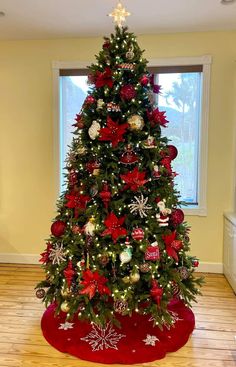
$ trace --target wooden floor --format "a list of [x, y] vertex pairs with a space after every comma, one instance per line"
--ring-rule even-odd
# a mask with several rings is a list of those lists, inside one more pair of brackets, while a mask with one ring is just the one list
[[[83, 361], [59, 352], [48, 345], [41, 334], [40, 321], [44, 308], [40, 300], [35, 298], [34, 286], [36, 282], [42, 278], [42, 270], [36, 266], [12, 265], [0, 264], [0, 307], [1, 311], [0, 332], [0, 367], [88, 367], [105, 365]], [[231, 367], [236, 366], [236, 297], [223, 275], [210, 274], [206, 276], [206, 283], [202, 290], [204, 296], [199, 298], [199, 303], [193, 307], [196, 318], [196, 328], [189, 342], [178, 352], [170, 354], [163, 360], [143, 364], [143, 366], [174, 367]]]

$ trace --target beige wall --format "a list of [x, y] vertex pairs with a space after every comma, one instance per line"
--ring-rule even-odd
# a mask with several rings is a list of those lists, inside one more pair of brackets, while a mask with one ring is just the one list
[[[48, 236], [55, 206], [54, 200], [56, 184], [54, 177], [53, 150], [52, 72], [51, 61], [94, 61], [94, 54], [101, 50], [102, 38], [89, 38], [87, 39], [76, 39], [29, 41], [14, 41], [0, 42], [0, 123], [1, 127], [0, 142], [0, 252], [40, 254], [44, 247], [44, 239]], [[199, 33], [139, 36], [138, 40], [141, 47], [146, 49], [145, 56], [149, 59], [168, 57], [200, 56], [208, 53], [213, 56], [211, 88], [209, 133], [207, 217], [187, 217], [192, 227], [192, 252], [200, 257], [202, 261], [222, 262], [222, 235], [223, 225], [222, 212], [233, 208], [233, 199], [234, 151], [233, 149], [235, 88], [236, 32], [210, 32], [208, 33]]]

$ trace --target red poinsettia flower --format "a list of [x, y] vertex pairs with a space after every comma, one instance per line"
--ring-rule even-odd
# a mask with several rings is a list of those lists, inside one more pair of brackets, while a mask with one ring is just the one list
[[107, 120], [107, 127], [103, 128], [100, 129], [100, 135], [99, 140], [102, 141], [111, 141], [112, 145], [112, 147], [116, 147], [120, 141], [121, 142], [124, 141], [123, 135], [126, 131], [128, 127], [128, 125], [127, 123], [119, 125], [116, 121], [115, 123], [108, 115]]
[[66, 194], [65, 198], [69, 201], [64, 205], [69, 208], [74, 208], [85, 209], [88, 201], [90, 201], [91, 198], [90, 197], [86, 195], [80, 194], [77, 192], [73, 191], [69, 194]]
[[39, 261], [40, 262], [44, 264], [48, 263], [50, 260], [51, 262], [50, 258], [49, 258], [52, 247], [52, 244], [49, 242], [46, 243], [47, 247], [46, 250], [42, 253], [40, 255], [41, 257]]
[[178, 240], [176, 240], [176, 231], [175, 231], [168, 235], [163, 235], [162, 238], [164, 240], [166, 247], [166, 251], [168, 255], [169, 256], [173, 258], [176, 262], [178, 262], [178, 258], [177, 251], [179, 251], [183, 246], [183, 245], [182, 241]]
[[97, 71], [96, 76], [95, 84], [96, 88], [102, 87], [106, 85], [107, 86], [110, 88], [112, 88], [114, 82], [112, 78], [112, 70], [108, 67], [106, 67], [104, 72]]
[[107, 228], [108, 229], [105, 229], [101, 235], [102, 236], [111, 235], [114, 242], [116, 241], [119, 236], [124, 236], [127, 234], [127, 230], [121, 226], [124, 224], [125, 216], [118, 218], [116, 216], [113, 212], [111, 212], [104, 221], [104, 223]]
[[166, 127], [166, 125], [169, 121], [166, 118], [165, 113], [166, 113], [165, 111], [161, 111], [157, 108], [151, 111], [147, 111], [147, 115], [149, 120], [150, 120], [152, 126], [155, 126], [157, 124], [162, 125], [160, 126]]
[[154, 74], [151, 74], [150, 78], [149, 79], [151, 85], [153, 89], [153, 92], [157, 94], [160, 92], [161, 88], [161, 86], [157, 84], [154, 83], [154, 78], [155, 78]]
[[145, 170], [144, 172], [140, 172], [138, 171], [138, 167], [136, 167], [133, 169], [134, 170], [122, 175], [120, 175], [121, 179], [125, 181], [126, 185], [124, 188], [125, 189], [130, 189], [133, 191], [137, 191], [139, 187], [143, 186], [149, 180], [145, 179], [146, 174]]
[[111, 294], [111, 290], [105, 285], [108, 281], [107, 277], [102, 276], [96, 271], [92, 272], [90, 269], [86, 269], [85, 271], [84, 269], [82, 276], [84, 280], [80, 282], [84, 287], [79, 293], [81, 294], [88, 295], [89, 299], [93, 298], [96, 292], [97, 292], [101, 295], [105, 294], [109, 295]]

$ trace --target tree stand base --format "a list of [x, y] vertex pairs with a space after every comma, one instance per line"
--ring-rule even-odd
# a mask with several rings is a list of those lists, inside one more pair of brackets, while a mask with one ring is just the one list
[[101, 363], [114, 364], [129, 364], [149, 362], [164, 358], [166, 353], [173, 352], [184, 346], [193, 330], [195, 323], [194, 313], [179, 300], [170, 302], [169, 308], [176, 320], [174, 327], [169, 329], [165, 327], [161, 331], [157, 326], [153, 327], [153, 322], [150, 315], [141, 315], [134, 313], [132, 317], [117, 315], [122, 327], [118, 328], [109, 323], [103, 329], [92, 323], [79, 321], [76, 316], [68, 322], [65, 321], [66, 313], [61, 312], [58, 316], [54, 317], [55, 305], [50, 305], [46, 310], [43, 315], [41, 323], [42, 331], [45, 338], [53, 347], [62, 352], [68, 353], [81, 359]]

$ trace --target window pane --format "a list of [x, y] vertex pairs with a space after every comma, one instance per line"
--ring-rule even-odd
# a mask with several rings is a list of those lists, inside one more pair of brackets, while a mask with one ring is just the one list
[[161, 93], [158, 97], [158, 103], [160, 110], [166, 111], [167, 118], [170, 122], [167, 128], [163, 128], [163, 135], [167, 136], [172, 141], [169, 143], [176, 146], [178, 150], [178, 156], [173, 162], [173, 169], [179, 174], [175, 179], [176, 188], [180, 191], [182, 200], [193, 205], [198, 205], [198, 160], [199, 138], [199, 129], [201, 86], [201, 72], [195, 72], [193, 73], [169, 73], [156, 75], [157, 81], [162, 86]]
[[65, 164], [66, 155], [73, 136], [72, 132], [74, 129], [72, 125], [75, 121], [74, 120], [75, 116], [79, 113], [89, 88], [87, 84], [87, 76], [64, 76], [60, 78], [60, 167], [61, 175], [60, 179], [61, 185], [61, 190], [64, 181], [63, 174], [63, 168]]

